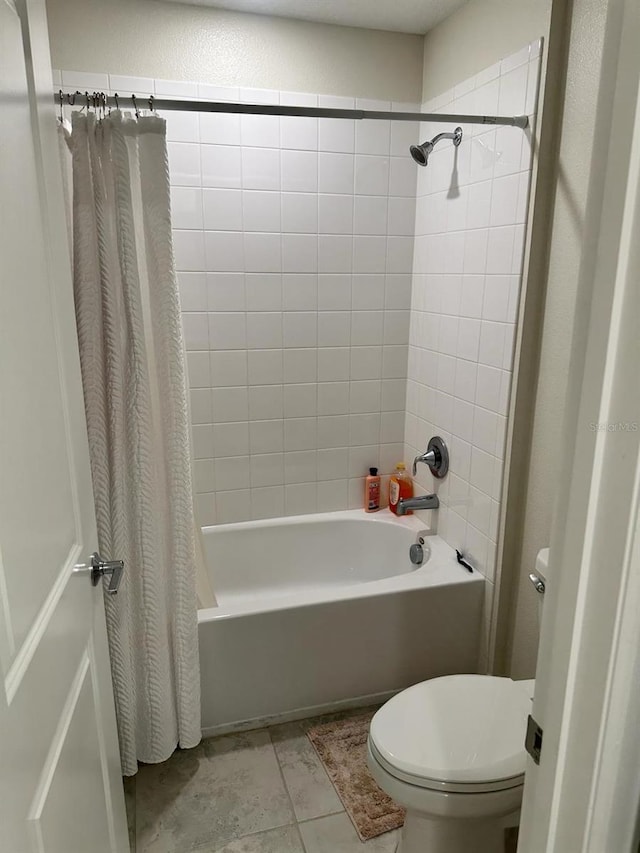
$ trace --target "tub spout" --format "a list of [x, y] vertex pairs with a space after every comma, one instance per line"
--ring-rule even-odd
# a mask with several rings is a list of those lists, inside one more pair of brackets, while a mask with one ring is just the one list
[[439, 499], [436, 493], [409, 498], [402, 498], [398, 501], [397, 508], [397, 515], [404, 516], [408, 510], [431, 510], [439, 508]]

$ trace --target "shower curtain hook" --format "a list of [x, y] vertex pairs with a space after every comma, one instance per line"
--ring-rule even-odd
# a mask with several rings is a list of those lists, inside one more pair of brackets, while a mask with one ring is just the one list
[[154, 96], [150, 95], [148, 102], [150, 111], [153, 113], [155, 112], [154, 103]]
[[132, 93], [131, 98], [133, 103], [136, 119], [140, 118], [139, 117], [139, 111], [137, 105], [136, 98], [135, 94]]
[[64, 117], [63, 106], [64, 102], [63, 97], [63, 93], [62, 89], [59, 90], [60, 110], [59, 119], [62, 124], [64, 121]]
[[115, 93], [114, 94], [114, 98], [116, 111], [120, 110], [119, 109], [118, 97], [119, 97], [117, 92]]

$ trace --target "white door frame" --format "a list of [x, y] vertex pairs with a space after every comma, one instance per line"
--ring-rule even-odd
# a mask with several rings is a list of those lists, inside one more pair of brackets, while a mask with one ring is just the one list
[[544, 731], [540, 767], [528, 760], [525, 785], [519, 849], [525, 853], [625, 853], [638, 843], [637, 813], [640, 802], [640, 740], [637, 733], [640, 703], [640, 377], [640, 9], [637, 0], [608, 0], [608, 9], [589, 195], [583, 245], [564, 434], [564, 463], [551, 542], [551, 570], [544, 610], [533, 715]]

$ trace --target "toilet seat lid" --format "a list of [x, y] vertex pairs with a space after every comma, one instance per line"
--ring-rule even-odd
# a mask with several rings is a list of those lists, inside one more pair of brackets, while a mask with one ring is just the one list
[[403, 776], [443, 783], [471, 784], [496, 782], [520, 776], [525, 772], [525, 755], [524, 742], [528, 715], [531, 709], [531, 691], [529, 682], [516, 682], [508, 678], [473, 675], [454, 675], [434, 679], [420, 683], [396, 695], [377, 712], [371, 721], [370, 736], [376, 750], [388, 767], [397, 769]]

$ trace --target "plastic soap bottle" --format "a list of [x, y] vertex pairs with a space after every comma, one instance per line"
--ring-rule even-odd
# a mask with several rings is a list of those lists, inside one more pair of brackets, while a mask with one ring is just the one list
[[380, 508], [380, 487], [381, 479], [378, 473], [378, 469], [374, 467], [369, 469], [369, 474], [366, 478], [365, 483], [365, 500], [364, 507], [366, 512], [377, 512]]
[[[401, 498], [409, 498], [413, 497], [413, 483], [411, 477], [407, 474], [405, 464], [401, 462], [396, 465], [396, 468], [390, 479], [389, 488], [389, 509], [397, 515], [398, 513], [398, 503]], [[413, 514], [411, 510], [408, 510], [405, 515]]]

